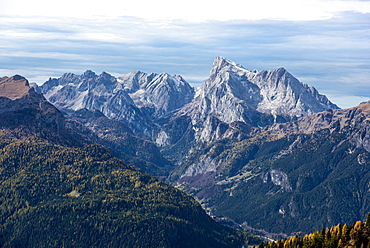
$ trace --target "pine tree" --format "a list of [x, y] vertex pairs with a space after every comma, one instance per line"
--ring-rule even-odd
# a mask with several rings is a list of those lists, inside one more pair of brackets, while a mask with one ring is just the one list
[[350, 240], [349, 233], [349, 229], [347, 224], [345, 223], [343, 226], [342, 230], [342, 234], [341, 238], [343, 245], [346, 245], [349, 241]]
[[341, 239], [340, 238], [337, 246], [339, 248], [343, 248], [344, 247]]
[[366, 220], [365, 225], [367, 228], [370, 228], [370, 213], [369, 213]]
[[331, 240], [332, 239], [331, 230], [329, 229], [327, 229], [326, 235], [325, 239], [327, 240]]
[[262, 241], [258, 246], [257, 248], [264, 248], [264, 245]]

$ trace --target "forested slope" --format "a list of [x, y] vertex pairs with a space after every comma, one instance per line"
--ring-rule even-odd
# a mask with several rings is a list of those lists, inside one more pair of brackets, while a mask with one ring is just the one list
[[46, 142], [31, 142], [27, 141], [8, 144], [0, 150], [0, 228], [0, 247], [7, 247], [199, 247], [239, 247], [243, 242], [243, 236], [230, 229], [215, 223], [190, 196], [126, 164], [114, 157], [103, 146], [91, 145], [81, 148], [71, 148], [50, 144]]
[[41, 95], [29, 88], [27, 80], [19, 76], [2, 79], [13, 92], [12, 84], [22, 85], [22, 94], [12, 94], [13, 98], [3, 89], [0, 99], [0, 150], [0, 247], [157, 247], [240, 247], [249, 241], [245, 234], [219, 224], [209, 217], [195, 200], [187, 194], [125, 163], [116, 157], [104, 146], [94, 144], [83, 134], [79, 134], [66, 126], [64, 116]]

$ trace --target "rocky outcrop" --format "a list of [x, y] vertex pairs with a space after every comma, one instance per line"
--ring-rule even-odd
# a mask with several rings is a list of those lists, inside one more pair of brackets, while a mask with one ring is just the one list
[[112, 119], [121, 121], [128, 125], [133, 131], [137, 135], [144, 138], [151, 139], [157, 128], [153, 120], [164, 116], [189, 102], [192, 98], [195, 90], [180, 76], [171, 76], [165, 73], [159, 74], [150, 73], [149, 74], [138, 71], [134, 71], [118, 78], [116, 78], [104, 72], [98, 75], [91, 71], [87, 71], [82, 76], [69, 73], [64, 74], [61, 78], [50, 79], [39, 87], [40, 92], [44, 93], [47, 99], [57, 106], [58, 108], [65, 109], [77, 110], [85, 108], [89, 110], [99, 110], [106, 116]]
[[144, 108], [155, 118], [160, 118], [173, 111], [178, 109], [191, 101], [194, 95], [194, 89], [179, 75], [172, 76], [166, 73], [157, 74], [151, 73], [147, 74], [139, 71], [134, 71], [118, 78], [122, 88], [128, 93], [135, 103], [138, 108]]
[[262, 129], [263, 136], [271, 140], [285, 136], [297, 134], [311, 134], [328, 128], [332, 132], [339, 132], [346, 133], [349, 140], [358, 148], [363, 148], [370, 152], [370, 101], [359, 104], [361, 105], [347, 109], [325, 110], [325, 111], [308, 116], [300, 118], [297, 121], [285, 123], [278, 123]]
[[257, 112], [271, 114], [275, 116], [300, 117], [323, 111], [326, 109], [339, 109], [336, 105], [330, 102], [324, 95], [320, 95], [316, 89], [300, 82], [283, 68], [267, 71], [251, 71], [247, 70], [242, 66], [222, 57], [217, 57], [214, 62], [209, 78], [204, 81], [197, 94], [194, 101], [198, 107], [188, 108], [187, 113], [203, 120], [204, 116], [213, 115], [222, 121], [227, 123], [231, 123], [235, 121], [243, 121], [249, 123], [254, 123], [253, 117]]
[[30, 87], [28, 80], [21, 76], [16, 75], [12, 77], [4, 77], [0, 79], [0, 127], [1, 131], [0, 134], [1, 138], [5, 139], [8, 137], [23, 135], [24, 136], [35, 136], [42, 137], [49, 136], [63, 141], [63, 136], [66, 129], [65, 124], [65, 119], [62, 113], [45, 99], [43, 95], [36, 93], [34, 89]]
[[5, 97], [10, 99], [13, 100], [21, 98], [27, 94], [29, 93], [30, 88], [28, 80], [27, 80], [23, 77], [19, 75], [16, 75], [9, 78], [7, 77], [0, 78], [0, 97]]
[[290, 184], [288, 179], [288, 175], [282, 171], [271, 169], [273, 170], [267, 171], [269, 172], [264, 173], [262, 177], [263, 183], [268, 183], [271, 179], [271, 181], [273, 184], [282, 187], [280, 188], [284, 190], [287, 192], [291, 192], [292, 190], [292, 188]]
[[173, 145], [174, 135], [178, 136], [178, 130], [172, 131], [162, 127], [170, 122], [178, 122], [174, 119], [186, 117], [190, 120], [190, 127], [193, 131], [195, 141], [204, 143], [208, 143], [227, 136], [241, 136], [242, 131], [235, 128], [234, 122], [245, 123], [252, 126], [262, 126], [278, 122], [283, 122], [322, 111], [326, 109], [334, 109], [338, 107], [330, 102], [325, 96], [319, 94], [316, 89], [300, 82], [283, 68], [267, 71], [249, 71], [241, 65], [222, 57], [217, 57], [214, 62], [209, 76], [197, 90], [192, 87], [180, 76], [164, 73], [158, 74], [135, 71], [116, 78], [104, 72], [99, 76], [90, 70], [81, 75], [66, 73], [60, 78], [50, 79], [41, 86], [36, 88], [45, 95], [47, 99], [59, 108], [77, 110], [85, 108], [100, 111], [109, 118], [122, 121], [130, 127], [136, 135], [158, 142], [159, 146]]
[[329, 109], [337, 109], [339, 107], [329, 101], [326, 96], [320, 95], [314, 87], [302, 83], [283, 68], [278, 68], [278, 69], [267, 71], [261, 71], [253, 73], [248, 73], [248, 79], [259, 87], [262, 100], [258, 104], [257, 110], [264, 113], [268, 113], [278, 117], [280, 115], [285, 116], [291, 116], [300, 117], [309, 115]]
[[254, 126], [263, 126], [279, 122], [286, 122], [302, 116], [306, 116], [329, 109], [339, 109], [336, 105], [330, 102], [324, 95], [320, 95], [315, 88], [302, 83], [283, 68], [267, 71], [250, 71], [246, 69], [241, 65], [222, 57], [217, 57], [214, 62], [209, 77], [205, 80], [197, 91], [193, 101], [182, 108], [176, 113], [175, 117], [185, 115], [190, 117], [193, 128], [195, 131], [195, 139], [200, 142], [205, 143], [209, 143], [227, 135], [238, 136], [240, 131], [234, 129], [230, 130], [227, 125], [237, 122], [245, 123]]
[[[24, 77], [17, 75], [9, 78], [8, 77], [4, 77], [0, 79], [0, 114], [4, 115], [8, 115], [16, 113], [23, 114], [31, 114], [33, 110], [38, 111], [41, 116], [37, 115], [38, 118], [42, 118], [40, 125], [43, 124], [49, 124], [54, 123], [58, 126], [62, 126], [64, 119], [62, 114], [40, 94], [36, 93], [33, 88], [29, 87], [29, 82]], [[11, 118], [14, 119], [15, 117]]]

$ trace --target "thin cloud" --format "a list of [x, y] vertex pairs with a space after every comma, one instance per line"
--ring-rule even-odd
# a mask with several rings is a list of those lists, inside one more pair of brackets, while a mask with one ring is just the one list
[[[90, 68], [98, 73], [104, 71], [118, 76], [137, 69], [148, 72], [179, 74], [195, 85], [199, 85], [208, 75], [214, 58], [218, 56], [225, 56], [243, 65], [249, 69], [269, 69], [284, 67], [302, 81], [314, 86], [322, 93], [332, 96], [347, 96], [353, 100], [370, 95], [366, 90], [369, 84], [370, 56], [370, 15], [350, 12], [345, 12], [328, 20], [302, 21], [273, 21], [269, 20], [251, 21], [239, 20], [227, 21], [187, 22], [183, 20], [160, 20], [148, 22], [144, 19], [133, 17], [102, 18], [94, 19], [38, 17], [0, 17], [2, 38], [0, 42], [0, 63], [3, 75], [11, 75], [6, 73], [22, 74], [31, 80], [41, 84], [50, 77], [59, 77], [66, 72], [81, 73]], [[347, 100], [345, 104], [335, 102], [342, 107], [346, 107]]]
[[320, 20], [332, 18], [337, 12], [346, 11], [354, 11], [362, 13], [370, 13], [370, 3], [366, 1], [362, 1], [314, 0], [261, 0], [257, 1], [235, 0], [231, 2], [219, 2], [211, 0], [205, 0], [201, 1], [195, 0], [180, 1], [162, 0], [153, 1], [145, 0], [127, 1], [105, 0], [103, 5], [102, 3], [85, 0], [76, 1], [72, 0], [57, 1], [39, 0], [27, 1], [29, 0], [13, 0], [2, 3], [1, 14], [24, 16], [34, 15], [56, 17], [73, 17], [78, 18], [131, 16], [153, 20], [184, 20], [196, 22], [201, 22], [210, 20], [225, 21], [238, 19], [239, 20], [260, 20], [264, 19], [285, 20]]

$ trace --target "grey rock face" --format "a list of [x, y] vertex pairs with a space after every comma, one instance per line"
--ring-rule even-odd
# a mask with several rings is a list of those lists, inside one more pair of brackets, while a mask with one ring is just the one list
[[350, 138], [351, 142], [358, 148], [362, 148], [368, 152], [370, 152], [370, 101], [360, 104], [356, 109], [356, 107], [348, 113], [345, 117], [347, 117], [346, 122], [351, 125], [352, 132], [353, 134]]
[[275, 115], [284, 115], [300, 117], [323, 111], [327, 109], [339, 109], [336, 105], [330, 102], [324, 95], [320, 95], [316, 89], [312, 86], [309, 86], [300, 82], [283, 68], [279, 68], [279, 69], [267, 71], [261, 71], [253, 74], [249, 74], [249, 80], [254, 83], [260, 88], [260, 92], [262, 96], [262, 100], [258, 105], [258, 111]]
[[292, 190], [292, 188], [289, 182], [287, 174], [281, 171], [277, 170], [270, 170], [270, 171], [264, 174], [262, 179], [264, 183], [267, 183], [269, 179], [270, 178], [273, 184], [279, 186], [287, 192], [291, 192]]
[[[317, 90], [300, 82], [283, 68], [267, 71], [250, 71], [238, 64], [222, 57], [217, 57], [214, 62], [209, 76], [197, 90], [192, 87], [179, 75], [172, 76], [166, 73], [157, 74], [134, 71], [117, 78], [105, 73], [98, 75], [91, 71], [87, 71], [81, 75], [76, 75], [68, 73], [57, 79], [51, 79], [38, 89], [47, 99], [60, 108], [76, 110], [84, 108], [100, 111], [109, 118], [124, 121], [133, 131], [137, 135], [155, 141], [161, 146], [171, 145], [171, 141], [175, 139], [168, 128], [162, 128], [168, 121], [155, 124], [155, 121], [165, 118], [171, 122], [186, 115], [190, 122], [190, 127], [194, 133], [195, 141], [199, 142], [208, 143], [224, 137], [239, 136], [237, 129], [233, 128], [234, 123], [245, 123], [255, 126], [262, 126], [276, 122], [290, 120], [297, 117], [313, 114], [327, 109], [338, 108], [324, 96], [319, 94]], [[180, 135], [176, 129], [176, 137]]]
[[152, 124], [147, 120], [145, 116], [135, 105], [129, 94], [122, 89], [116, 88], [119, 84], [116, 78], [104, 72], [102, 74], [98, 75], [91, 71], [86, 71], [84, 74], [80, 75], [69, 73], [64, 74], [61, 78], [55, 79], [50, 79], [41, 86], [40, 87], [41, 91], [50, 102], [60, 109], [68, 109], [77, 110], [85, 108], [91, 110], [99, 110], [107, 117], [118, 120], [122, 120], [130, 126], [137, 135], [149, 138], [151, 137]]
[[218, 166], [211, 158], [207, 157], [203, 160], [199, 160], [201, 161], [197, 164], [194, 164], [188, 168], [184, 174], [183, 173], [182, 177], [191, 176], [195, 176], [201, 174], [205, 174], [208, 172], [213, 172], [217, 170], [217, 166]]
[[248, 122], [254, 111], [270, 114], [293, 117], [300, 117], [323, 111], [326, 109], [339, 109], [336, 105], [332, 103], [324, 96], [319, 94], [315, 88], [307, 85], [300, 82], [283, 68], [267, 71], [249, 71], [240, 65], [233, 62], [222, 57], [218, 57], [214, 62], [209, 78], [205, 80], [199, 90], [198, 97], [203, 109], [216, 116], [222, 121], [229, 123], [236, 121], [243, 121]]
[[106, 116], [112, 119], [124, 121], [133, 131], [136, 135], [150, 139], [152, 139], [152, 134], [156, 128], [151, 118], [158, 118], [182, 106], [190, 101], [194, 93], [194, 89], [180, 76], [171, 76], [165, 73], [159, 74], [152, 73], [148, 74], [137, 71], [124, 75], [118, 79], [104, 72], [98, 75], [91, 71], [87, 71], [81, 75], [76, 75], [68, 73], [57, 79], [50, 79], [41, 86], [39, 90], [45, 94], [46, 98], [59, 108], [77, 110], [85, 108], [91, 110], [99, 110]]
[[166, 73], [157, 74], [151, 73], [149, 74], [138, 71], [134, 71], [130, 73], [120, 77], [118, 79], [125, 91], [129, 93], [131, 97], [134, 101], [137, 107], [141, 108], [145, 108], [149, 110], [153, 117], [158, 118], [163, 116], [170, 112], [179, 108], [190, 102], [193, 98], [194, 94], [194, 90], [181, 76], [177, 75], [172, 76]]
[[[215, 121], [210, 118], [216, 118], [220, 121], [226, 124], [237, 122], [249, 123], [255, 126], [270, 124], [277, 122], [278, 118], [285, 118], [285, 120], [308, 115], [329, 109], [339, 109], [336, 105], [332, 103], [324, 96], [319, 94], [316, 89], [300, 82], [283, 68], [267, 71], [249, 71], [239, 64], [222, 57], [217, 57], [214, 62], [209, 76], [197, 91], [193, 101], [180, 110], [176, 115], [186, 115], [191, 117], [197, 140], [205, 142], [210, 142], [221, 137], [224, 133], [214, 129], [214, 125]], [[217, 131], [217, 135], [213, 132]]]
[[217, 117], [221, 122], [230, 123], [237, 121], [250, 122], [251, 114], [248, 112], [255, 111], [257, 105], [262, 99], [259, 92], [259, 88], [248, 80], [247, 75], [239, 75], [234, 71], [239, 69], [238, 65], [219, 56], [214, 62], [209, 78], [205, 80], [197, 92], [195, 98], [188, 108], [183, 111], [187, 114], [193, 116], [194, 121], [202, 123], [210, 116]]

